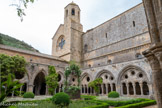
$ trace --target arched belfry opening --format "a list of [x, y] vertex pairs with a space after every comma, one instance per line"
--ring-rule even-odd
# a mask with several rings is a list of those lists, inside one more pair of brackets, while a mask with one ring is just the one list
[[75, 15], [75, 11], [74, 7], [71, 11], [71, 14], [74, 15]]
[[43, 72], [40, 72], [35, 78], [34, 82], [34, 86], [33, 93], [36, 95], [45, 95], [46, 93], [46, 89], [45, 76]]

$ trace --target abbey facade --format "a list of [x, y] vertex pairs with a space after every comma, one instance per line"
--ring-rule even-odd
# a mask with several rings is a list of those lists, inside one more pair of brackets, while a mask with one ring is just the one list
[[[0, 53], [2, 53], [10, 55], [14, 55], [18, 54], [25, 57], [25, 59], [30, 63], [27, 67], [29, 73], [22, 79], [19, 80], [26, 85], [21, 88], [22, 91], [31, 91], [38, 95], [43, 95], [48, 94], [47, 87], [45, 83], [45, 76], [48, 75], [48, 66], [52, 65], [56, 67], [56, 70], [59, 74], [59, 86], [55, 92], [61, 92], [64, 81], [64, 70], [68, 65], [68, 61], [75, 60], [81, 67], [82, 72], [81, 81], [81, 94], [95, 94], [94, 89], [87, 86], [89, 82], [101, 77], [103, 80], [103, 84], [100, 85], [100, 95], [105, 95], [111, 91], [115, 91], [119, 92], [121, 96], [126, 96], [152, 98], [154, 93], [153, 94], [152, 76], [152, 72], [151, 68], [146, 59], [142, 54], [142, 52], [148, 49], [151, 44], [150, 35], [149, 35], [146, 17], [142, 3], [113, 18], [109, 20], [98, 26], [91, 29], [86, 32], [83, 32], [83, 27], [80, 21], [80, 9], [78, 5], [72, 2], [65, 7], [64, 12], [64, 24], [61, 24], [52, 39], [52, 55], [49, 55], [16, 49], [9, 47], [0, 45]], [[72, 85], [77, 85], [77, 80], [74, 76], [70, 81]]]

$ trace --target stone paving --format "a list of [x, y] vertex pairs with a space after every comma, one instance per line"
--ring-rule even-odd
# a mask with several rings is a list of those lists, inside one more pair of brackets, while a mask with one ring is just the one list
[[36, 96], [33, 98], [28, 98], [18, 97], [14, 97], [8, 98], [7, 97], [6, 102], [19, 101], [24, 101], [37, 100], [41, 100], [53, 97], [51, 96]]

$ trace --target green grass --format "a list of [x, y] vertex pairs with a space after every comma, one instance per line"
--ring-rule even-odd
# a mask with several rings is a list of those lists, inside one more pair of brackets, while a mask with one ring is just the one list
[[7, 35], [1, 34], [0, 32], [0, 44], [2, 44], [8, 46], [17, 48], [21, 49], [26, 50], [37, 52], [39, 52], [39, 51], [35, 49], [30, 45], [29, 45], [23, 41], [21, 41]]
[[[38, 101], [32, 102], [33, 101], [29, 102], [24, 102], [26, 103], [22, 102], [24, 103], [20, 102], [16, 104], [18, 106], [11, 106], [8, 108], [61, 108], [57, 106], [52, 103], [52, 101]], [[81, 108], [85, 107], [97, 105], [95, 103], [84, 101], [72, 101], [69, 106], [68, 108]], [[36, 106], [31, 106], [34, 105]]]

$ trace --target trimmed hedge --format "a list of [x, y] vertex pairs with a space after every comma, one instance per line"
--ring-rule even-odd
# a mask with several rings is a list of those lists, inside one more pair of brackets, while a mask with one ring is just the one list
[[156, 101], [155, 100], [151, 100], [149, 101], [143, 102], [132, 104], [127, 105], [119, 107], [114, 107], [117, 108], [140, 108], [152, 105], [155, 105], [156, 103]]
[[118, 101], [106, 100], [102, 100], [107, 103], [111, 106], [118, 107], [118, 106], [122, 106], [130, 104], [138, 103], [141, 102], [150, 101], [150, 99], [149, 99], [137, 98], [139, 99], [134, 99], [126, 101]]
[[119, 97], [119, 93], [115, 91], [111, 91], [113, 92], [108, 93], [108, 97], [111, 98], [118, 98]]
[[57, 105], [60, 106], [65, 107], [63, 106], [68, 106], [70, 103], [70, 96], [67, 94], [63, 92], [62, 92], [55, 94], [52, 98], [52, 102]]
[[85, 100], [92, 100], [96, 98], [96, 96], [86, 95], [81, 95], [81, 98]]
[[109, 104], [105, 102], [97, 100], [87, 100], [87, 102], [90, 102], [98, 104], [97, 105], [86, 107], [83, 108], [109, 108]]
[[24, 92], [23, 98], [34, 98], [35, 94], [34, 96], [34, 93], [30, 92], [26, 92], [25, 94]]

